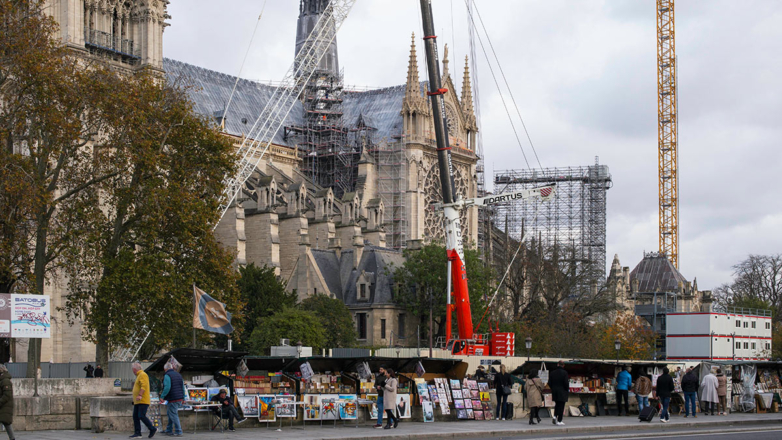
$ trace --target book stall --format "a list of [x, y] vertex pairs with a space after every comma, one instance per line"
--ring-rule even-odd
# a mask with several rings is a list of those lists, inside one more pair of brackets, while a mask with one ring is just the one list
[[297, 380], [304, 422], [317, 421], [322, 425], [324, 421], [333, 421], [336, 426], [337, 420], [358, 422], [358, 392], [359, 381], [348, 372], [346, 359], [333, 358], [309, 357], [296, 359], [286, 366], [286, 372]]

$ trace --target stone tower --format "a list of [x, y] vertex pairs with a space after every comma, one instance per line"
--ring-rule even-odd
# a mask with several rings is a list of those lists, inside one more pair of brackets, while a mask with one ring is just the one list
[[133, 70], [145, 67], [162, 70], [162, 43], [163, 31], [166, 26], [168, 0], [46, 0], [46, 10], [60, 25], [60, 39], [68, 46], [77, 51], [99, 57], [122, 67]]
[[[321, 15], [328, 6], [330, 0], [300, 0], [300, 13], [298, 18], [296, 38], [295, 53], [297, 56]], [[339, 76], [339, 66], [336, 36], [330, 46], [328, 51], [321, 60], [319, 66], [321, 70], [328, 71], [335, 76]]]

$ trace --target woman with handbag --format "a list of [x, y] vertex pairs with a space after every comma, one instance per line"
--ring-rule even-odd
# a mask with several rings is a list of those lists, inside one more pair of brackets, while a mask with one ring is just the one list
[[543, 399], [542, 390], [544, 386], [538, 376], [537, 372], [533, 371], [526, 380], [527, 398], [527, 402], [530, 409], [529, 425], [535, 425], [535, 418], [539, 424], [540, 423], [539, 410], [543, 405]]
[[510, 374], [506, 372], [505, 366], [501, 364], [499, 373], [495, 374], [494, 382], [497, 399], [496, 420], [505, 420], [507, 416], [507, 398], [511, 393], [511, 379]]
[[385, 405], [385, 409], [387, 416], [387, 424], [383, 429], [390, 429], [393, 421], [393, 427], [396, 428], [399, 422], [399, 418], [394, 414], [397, 407], [396, 403], [398, 382], [395, 372], [390, 368], [386, 368], [386, 375], [387, 378], [383, 386], [384, 392], [384, 402], [389, 402]]

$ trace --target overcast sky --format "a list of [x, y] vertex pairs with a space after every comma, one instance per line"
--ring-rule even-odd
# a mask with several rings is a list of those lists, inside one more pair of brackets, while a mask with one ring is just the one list
[[[617, 253], [623, 265], [635, 267], [644, 252], [658, 249], [657, 128], [655, 0], [475, 0], [544, 167], [591, 165], [597, 155], [611, 170], [614, 186], [608, 193], [607, 263]], [[750, 254], [782, 253], [782, 204], [779, 179], [782, 162], [782, 81], [782, 1], [680, 0], [676, 2], [676, 42], [679, 67], [680, 270], [689, 281], [697, 276], [699, 289], [710, 289], [731, 280], [732, 266]], [[378, 87], [405, 83], [411, 33], [416, 32], [420, 66], [423, 70], [419, 2], [415, 0], [358, 0], [338, 36], [340, 61], [346, 84]], [[164, 56], [236, 76], [261, 10], [263, 0], [171, 0], [169, 25], [164, 34]], [[298, 0], [268, 0], [242, 78], [280, 80], [293, 60]], [[483, 54], [479, 48], [479, 84], [487, 183], [495, 170], [526, 167]], [[460, 79], [468, 47], [465, 0], [434, 0], [438, 44], [449, 43], [452, 77]], [[524, 150], [530, 155], [529, 143], [522, 136]]]

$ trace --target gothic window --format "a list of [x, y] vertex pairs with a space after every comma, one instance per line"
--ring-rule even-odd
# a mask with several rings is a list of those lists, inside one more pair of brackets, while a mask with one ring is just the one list
[[[433, 204], [442, 202], [442, 193], [439, 170], [437, 162], [435, 162], [427, 173], [424, 185], [425, 207], [425, 237], [430, 240], [444, 240], [443, 221], [442, 214], [429, 208]], [[467, 182], [463, 174], [458, 167], [454, 167], [455, 197], [467, 198]], [[467, 210], [463, 209], [460, 213], [462, 234], [466, 239], [468, 230], [467, 217]]]
[[453, 137], [457, 137], [459, 134], [459, 128], [457, 115], [455, 111], [451, 106], [446, 104], [445, 107], [446, 120], [447, 124], [448, 134]]

